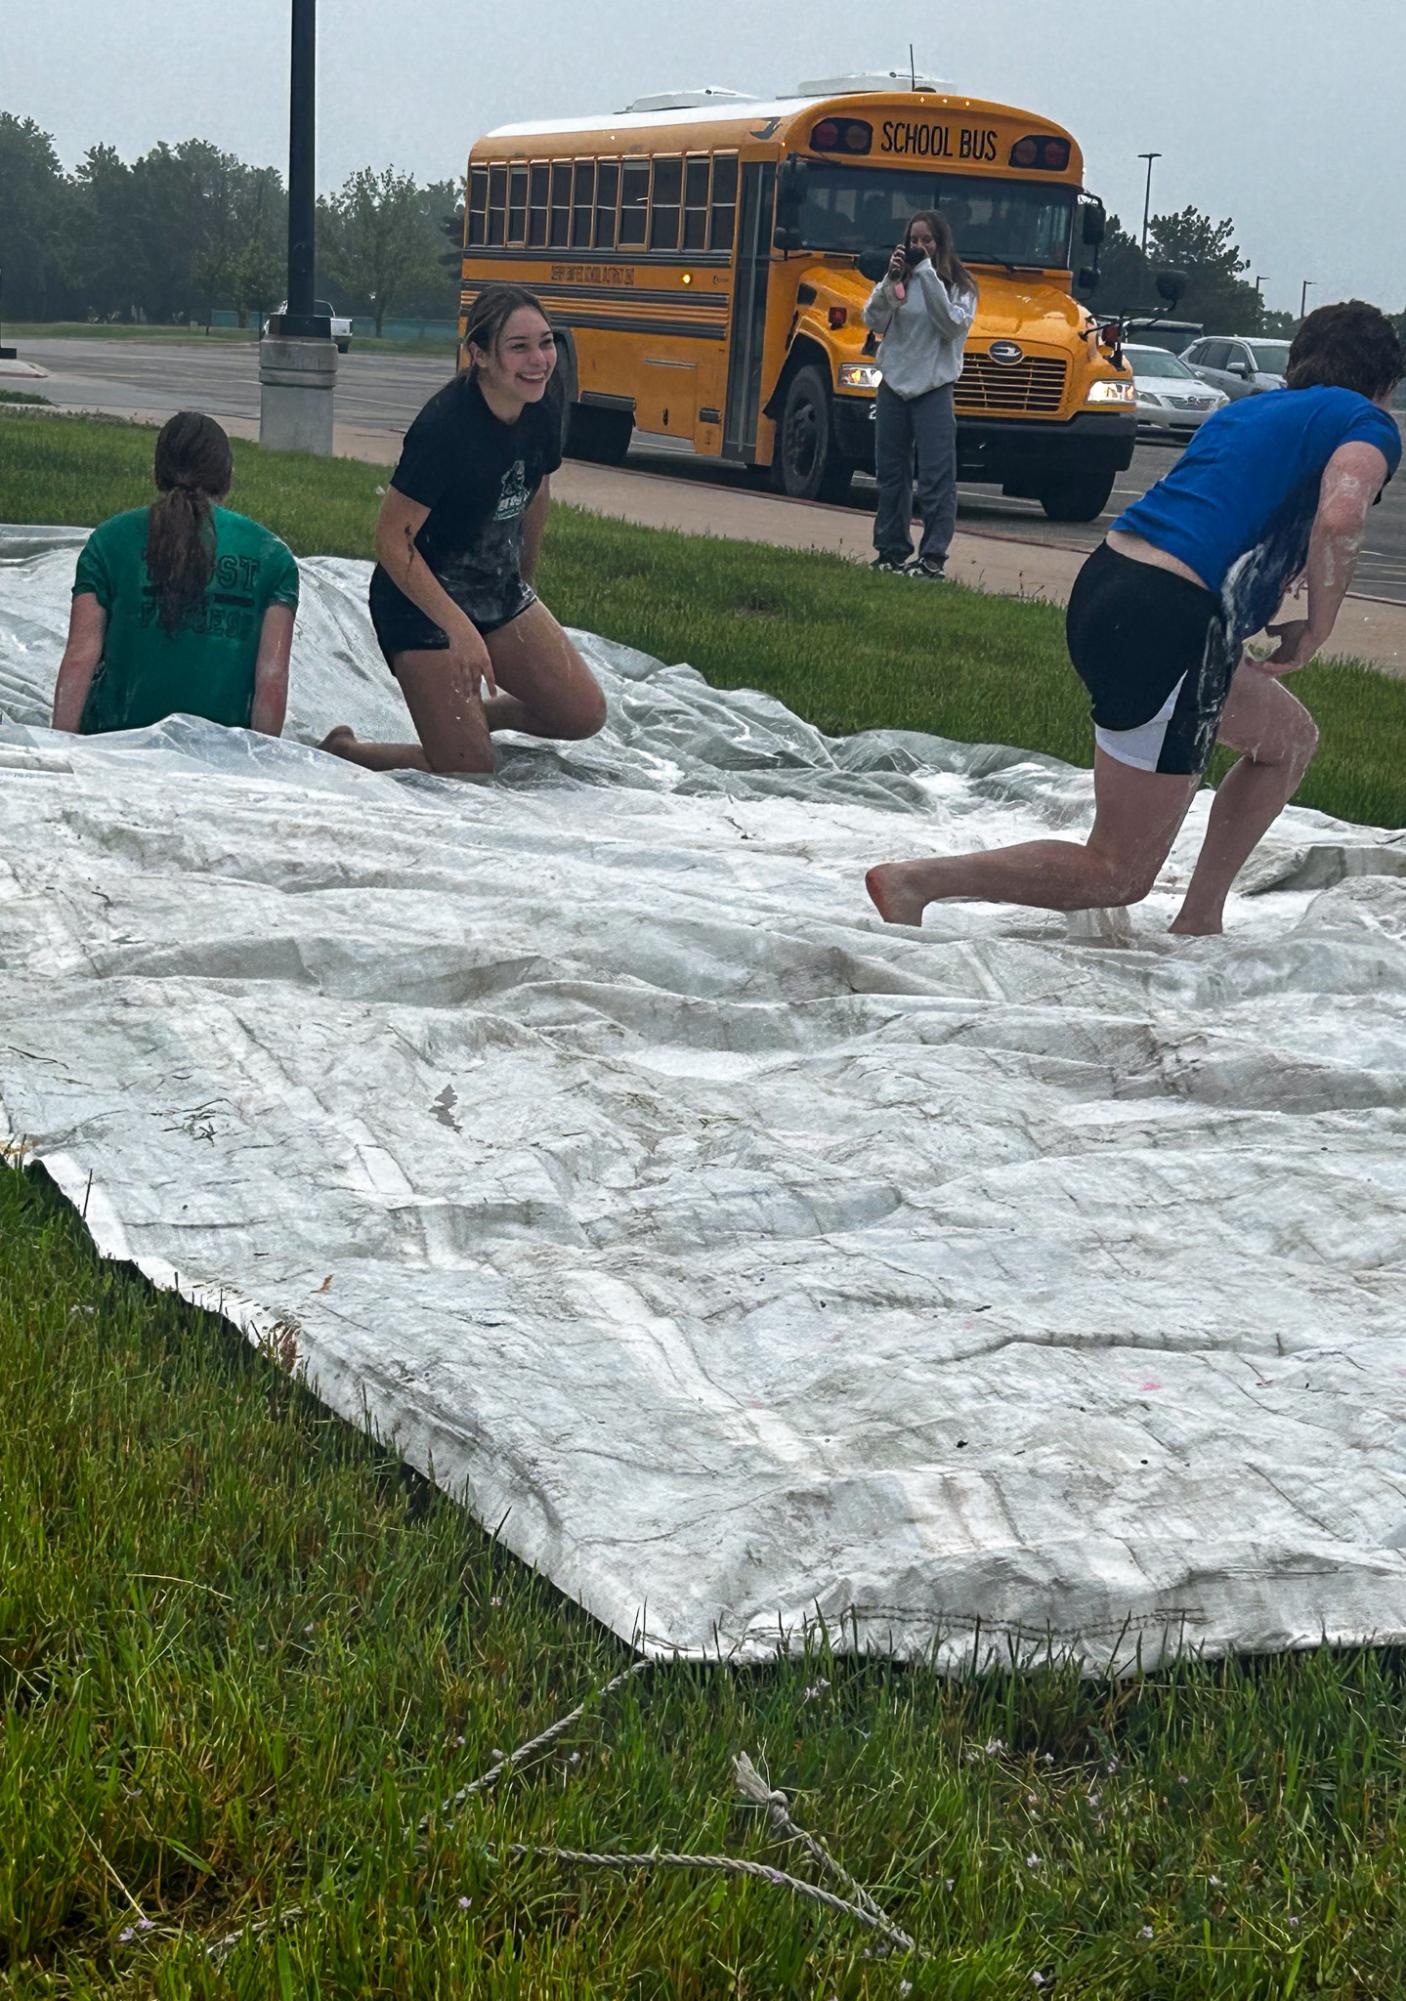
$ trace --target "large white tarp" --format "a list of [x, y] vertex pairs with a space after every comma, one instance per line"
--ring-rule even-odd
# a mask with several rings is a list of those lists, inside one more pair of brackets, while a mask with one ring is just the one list
[[1254, 1649], [1406, 1635], [1406, 841], [1290, 812], [1249, 869], [1224, 940], [1172, 941], [1163, 934], [1205, 818], [1200, 805], [1127, 949], [1071, 939], [1063, 919], [966, 905], [932, 912], [924, 935], [884, 929], [862, 894], [867, 863], [1087, 825], [1088, 774], [1020, 753], [888, 732], [830, 741], [763, 696], [714, 693], [697, 675], [582, 636], [611, 701], [607, 733], [582, 747], [507, 745], [492, 784], [366, 775], [304, 747], [333, 722], [405, 732], [364, 616], [362, 565], [307, 562], [289, 737], [279, 744], [185, 720], [130, 736], [79, 742], [44, 730], [77, 535], [29, 529], [0, 547], [0, 1119], [80, 1204], [99, 1249], [224, 1310], [254, 1335], [277, 1323], [326, 1402], [377, 1427], [597, 1618], [650, 1646], [757, 1656], [819, 1614], [860, 1644], [960, 1662], [985, 1649], [1152, 1661], [1179, 1647]]

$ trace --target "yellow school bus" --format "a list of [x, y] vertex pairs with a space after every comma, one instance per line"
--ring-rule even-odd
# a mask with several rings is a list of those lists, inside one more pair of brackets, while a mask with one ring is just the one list
[[687, 442], [696, 453], [767, 470], [775, 487], [798, 498], [841, 498], [856, 468], [872, 469], [874, 394], [880, 377], [860, 311], [913, 212], [939, 208], [952, 224], [958, 252], [979, 283], [979, 305], [956, 395], [960, 476], [1040, 501], [1053, 519], [1093, 519], [1133, 452], [1137, 413], [1131, 376], [1072, 287], [1093, 290], [1104, 207], [1083, 190], [1080, 149], [1066, 129], [1032, 112], [949, 94], [929, 82], [828, 79], [765, 102], [713, 89], [642, 99], [617, 115], [501, 127], [473, 145], [468, 168], [460, 324], [478, 290], [495, 280], [519, 283], [538, 293], [556, 329], [568, 411], [567, 449], [576, 455], [619, 463], [635, 428]]

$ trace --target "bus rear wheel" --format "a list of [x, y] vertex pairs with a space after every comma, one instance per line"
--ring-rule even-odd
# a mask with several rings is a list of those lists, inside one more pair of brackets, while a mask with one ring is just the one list
[[1096, 467], [1071, 470], [1041, 485], [1038, 497], [1048, 518], [1055, 521], [1085, 522], [1094, 520], [1106, 507], [1112, 491], [1115, 475], [1111, 468]]
[[775, 466], [776, 484], [787, 496], [806, 499], [842, 500], [848, 492], [854, 468], [837, 449], [832, 419], [829, 386], [819, 366], [800, 367], [788, 387], [778, 434]]
[[620, 465], [627, 456], [633, 430], [633, 422], [629, 412], [576, 403], [571, 406], [564, 451], [571, 457], [605, 464]]

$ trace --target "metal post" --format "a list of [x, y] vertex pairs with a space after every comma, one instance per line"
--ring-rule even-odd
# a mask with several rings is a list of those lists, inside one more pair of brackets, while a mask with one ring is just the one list
[[1163, 155], [1158, 152], [1139, 153], [1138, 158], [1147, 160], [1147, 169], [1144, 213], [1141, 243], [1142, 253], [1146, 255], [1149, 231], [1150, 209], [1150, 193], [1152, 173], [1152, 163]]
[[336, 357], [329, 317], [315, 314], [315, 94], [316, 0], [291, 0], [291, 25], [288, 272], [287, 310], [271, 323], [260, 349], [261, 413], [260, 440], [266, 447], [330, 454], [333, 448]]
[[1306, 298], [1307, 290], [1316, 285], [1317, 281], [1303, 279], [1301, 290], [1301, 301], [1299, 318], [1301, 322], [1306, 316]]
[[287, 337], [330, 339], [330, 321], [314, 316], [315, 230], [316, 0], [292, 0], [290, 95], [288, 271], [288, 305], [279, 330]]

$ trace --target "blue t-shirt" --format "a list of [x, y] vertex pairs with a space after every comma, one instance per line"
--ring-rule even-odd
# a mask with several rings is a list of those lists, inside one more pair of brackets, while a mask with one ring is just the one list
[[1224, 594], [1231, 636], [1237, 643], [1263, 628], [1279, 607], [1285, 587], [1304, 566], [1324, 468], [1341, 445], [1357, 440], [1381, 450], [1391, 477], [1402, 459], [1402, 440], [1394, 419], [1357, 391], [1334, 387], [1270, 391], [1231, 402], [1200, 427], [1174, 468], [1115, 521], [1114, 529], [1137, 535], [1187, 564], [1211, 589]]

